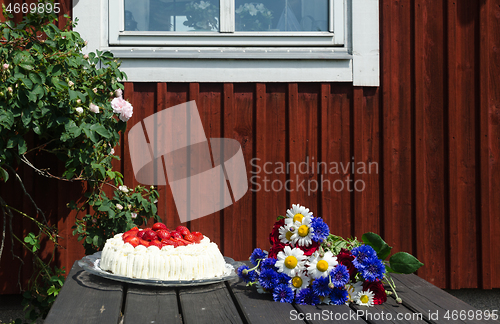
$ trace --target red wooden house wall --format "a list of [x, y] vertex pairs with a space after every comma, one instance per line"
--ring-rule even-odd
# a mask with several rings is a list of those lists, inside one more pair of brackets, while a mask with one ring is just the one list
[[[125, 95], [135, 107], [129, 127], [155, 112], [189, 100], [196, 100], [207, 137], [224, 137], [237, 139], [242, 145], [249, 178], [257, 168], [249, 163], [252, 158], [258, 158], [261, 163], [320, 161], [329, 162], [378, 162], [378, 173], [350, 175], [351, 179], [365, 181], [366, 189], [361, 192], [326, 190], [308, 195], [307, 191], [249, 192], [235, 204], [215, 214], [190, 222], [191, 229], [201, 231], [218, 243], [224, 254], [237, 259], [246, 259], [254, 247], [268, 248], [268, 234], [277, 215], [283, 214], [293, 202], [305, 205], [328, 222], [333, 233], [344, 236], [360, 236], [367, 231], [378, 232], [397, 251], [409, 251], [426, 264], [417, 274], [441, 288], [500, 288], [500, 278], [495, 272], [500, 266], [500, 112], [500, 0], [403, 0], [380, 0], [381, 87], [355, 87], [347, 83], [233, 83], [125, 83]], [[78, 184], [63, 183], [41, 178], [26, 167], [20, 168], [29, 178], [27, 188], [44, 209], [53, 224], [58, 224], [65, 248], [58, 251], [56, 262], [68, 268], [83, 255], [81, 246], [71, 235], [74, 216], [65, 206], [69, 200], [79, 196], [81, 188]], [[9, 236], [0, 265], [0, 293], [15, 293], [19, 262], [11, 258]], [[179, 223], [169, 187], [160, 187], [159, 214], [169, 227]], [[27, 199], [21, 196], [18, 186], [11, 180], [0, 188], [2, 197], [16, 200], [20, 207], [30, 208]], [[126, 144], [117, 149], [123, 159], [115, 167], [125, 174], [125, 184], [135, 186]], [[307, 174], [268, 174], [270, 180], [323, 180], [312, 171]], [[19, 235], [29, 232], [28, 221], [15, 221], [13, 231]], [[31, 268], [28, 261], [20, 274], [24, 283]], [[322, 179], [345, 179], [344, 175], [329, 174]], [[71, 13], [70, 0], [62, 2], [65, 12]], [[32, 158], [45, 165], [55, 165], [39, 157]], [[126, 132], [122, 141], [127, 142]]]

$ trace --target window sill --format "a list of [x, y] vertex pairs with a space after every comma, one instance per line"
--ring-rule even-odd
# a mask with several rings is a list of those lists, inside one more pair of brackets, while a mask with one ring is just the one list
[[229, 47], [218, 48], [214, 47], [210, 48], [200, 48], [170, 47], [166, 48], [158, 47], [111, 47], [103, 49], [110, 51], [117, 57], [124, 59], [180, 59], [184, 58], [188, 59], [223, 59], [246, 60], [345, 60], [352, 60], [353, 56], [344, 48], [227, 48]]

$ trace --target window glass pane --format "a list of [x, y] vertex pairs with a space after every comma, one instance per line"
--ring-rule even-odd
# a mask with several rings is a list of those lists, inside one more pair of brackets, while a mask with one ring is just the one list
[[219, 0], [211, 0], [207, 1], [203, 0], [192, 1], [180, 0], [125, 0], [125, 30], [130, 31], [219, 31]]
[[246, 0], [235, 0], [235, 17], [236, 31], [288, 31], [292, 32], [303, 31], [328, 31], [328, 0], [262, 0], [258, 2], [253, 2]]

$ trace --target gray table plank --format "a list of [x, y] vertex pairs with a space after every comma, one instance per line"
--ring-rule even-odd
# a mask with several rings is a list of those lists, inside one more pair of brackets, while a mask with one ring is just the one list
[[432, 323], [441, 323], [445, 322], [460, 323], [489, 323], [492, 321], [472, 320], [448, 320], [444, 317], [447, 311], [461, 310], [468, 311], [477, 311], [476, 309], [462, 301], [440, 289], [416, 275], [405, 275], [391, 274], [397, 286], [396, 290], [398, 294], [402, 299], [404, 305], [413, 311], [418, 313], [422, 313], [424, 319]]
[[368, 323], [377, 324], [391, 323], [404, 324], [419, 324], [423, 323], [423, 314], [414, 313], [414, 312], [403, 305], [398, 303], [392, 298], [388, 298], [387, 302], [381, 305], [376, 305], [372, 307], [360, 306], [354, 303], [349, 306]]
[[319, 323], [324, 323], [326, 322], [336, 324], [346, 323], [350, 323], [354, 324], [357, 323], [362, 324], [366, 323], [361, 316], [357, 316], [355, 310], [351, 309], [346, 305], [325, 305], [320, 305], [315, 306], [307, 305], [295, 305], [297, 309], [301, 311], [304, 315], [307, 322], [312, 324]]
[[45, 321], [46, 324], [64, 323], [62, 324], [75, 323], [83, 324], [88, 323], [118, 323], [121, 314], [123, 290], [123, 284], [119, 282], [113, 281], [89, 274], [78, 266], [77, 262], [75, 262], [60, 292]]
[[151, 323], [182, 323], [182, 321], [177, 302], [177, 296], [175, 288], [170, 288], [143, 286], [129, 284], [127, 288], [126, 293], [124, 316], [124, 324]]
[[240, 315], [224, 282], [205, 286], [180, 288], [179, 291], [180, 308], [182, 313], [182, 317], [185, 324], [196, 323], [196, 324], [231, 323], [243, 323]]
[[243, 315], [248, 323], [304, 323], [304, 321], [294, 319], [298, 317], [298, 311], [294, 308], [292, 304], [275, 302], [269, 294], [260, 294], [257, 292], [255, 287], [247, 287], [243, 280], [238, 278], [228, 282], [228, 286], [235, 297], [237, 303], [242, 311]]

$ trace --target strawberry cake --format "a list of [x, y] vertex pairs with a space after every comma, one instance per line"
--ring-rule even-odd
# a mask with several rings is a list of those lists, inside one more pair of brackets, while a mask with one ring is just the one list
[[112, 238], [107, 240], [101, 256], [100, 268], [111, 273], [132, 278], [168, 280], [188, 280], [216, 278], [224, 276], [226, 271], [226, 263], [216, 244], [199, 232], [190, 232], [185, 226], [179, 226], [172, 232], [162, 223], [155, 223], [152, 228], [140, 229], [134, 228], [124, 233], [116, 235]]

